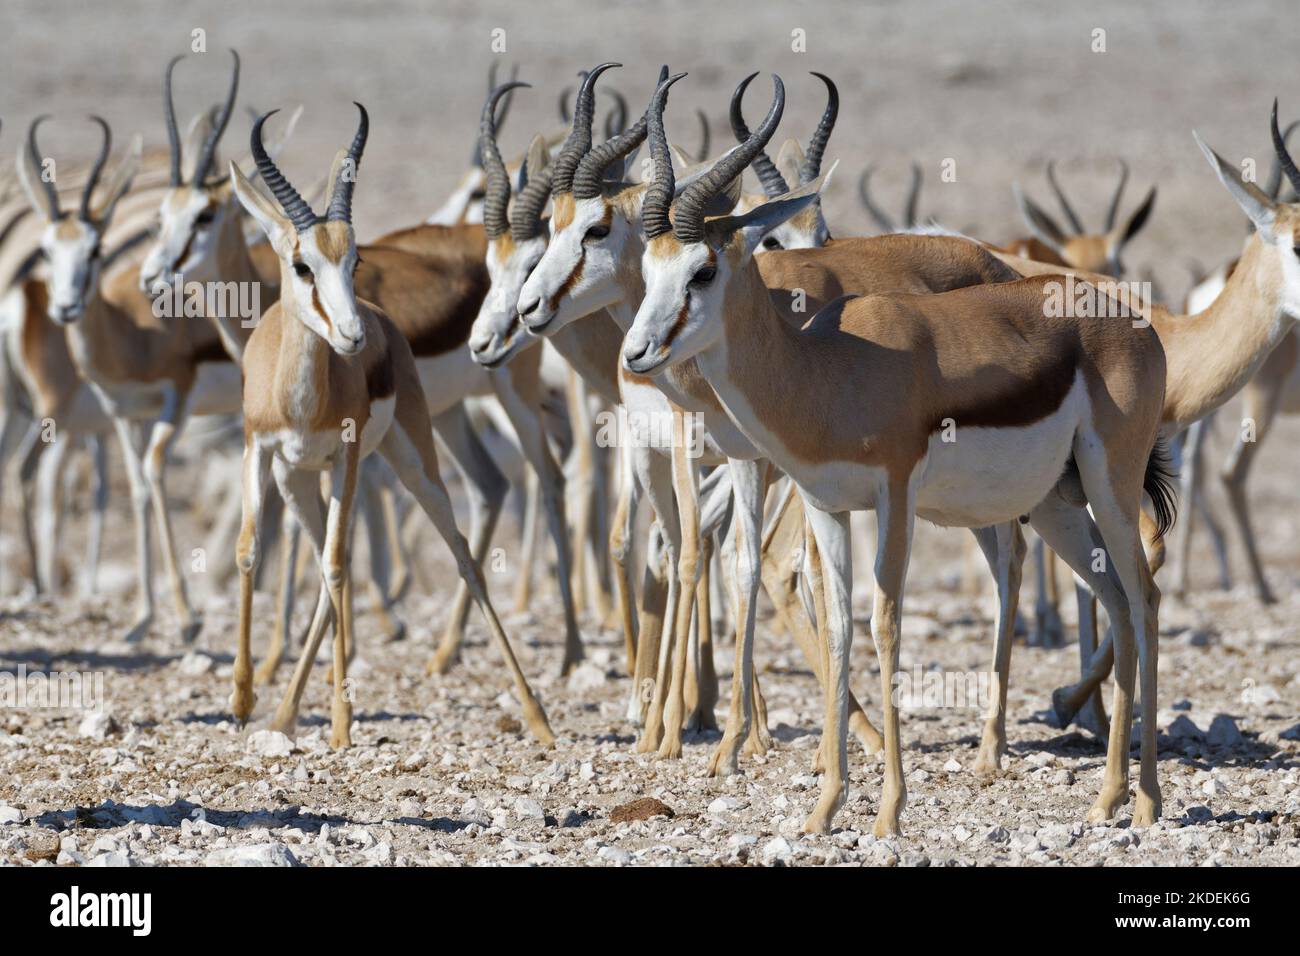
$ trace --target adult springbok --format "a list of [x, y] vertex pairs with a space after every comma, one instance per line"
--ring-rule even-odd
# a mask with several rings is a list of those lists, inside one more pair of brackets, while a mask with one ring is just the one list
[[[708, 204], [772, 136], [784, 106], [780, 78], [769, 114], [749, 141], [683, 192], [672, 217], [673, 173], [661, 122], [666, 95], [676, 76], [660, 86], [651, 102], [649, 139], [656, 174], [642, 211], [647, 243], [641, 266], [647, 291], [623, 345], [623, 367], [639, 375], [658, 375], [692, 357], [740, 431], [799, 485], [822, 563], [830, 641], [825, 734], [833, 748], [818, 803], [804, 827], [824, 833], [844, 800], [852, 571], [847, 512], [874, 508], [878, 523], [872, 629], [880, 659], [885, 720], [886, 771], [876, 835], [896, 834], [906, 798], [893, 678], [898, 669], [901, 605], [915, 516], [943, 524], [979, 528], [1002, 525], [1027, 515], [1060, 555], [1087, 577], [1093, 547], [1104, 542], [1107, 570], [1090, 575], [1116, 623], [1119, 668], [1106, 776], [1089, 820], [1109, 820], [1128, 795], [1128, 757], [1135, 656], [1142, 662], [1142, 765], [1134, 824], [1149, 824], [1160, 815], [1155, 732], [1157, 591], [1144, 558], [1138, 524], [1145, 488], [1157, 504], [1162, 527], [1171, 520], [1157, 441], [1164, 357], [1154, 332], [1127, 319], [1078, 319], [1053, 314], [1062, 279], [1047, 276], [932, 295], [879, 295], [835, 300], [800, 328], [792, 325], [758, 270], [753, 254], [765, 232], [812, 204], [822, 179], [745, 213], [704, 221]], [[1102, 315], [1110, 313], [1095, 287], [1085, 284], [1074, 292]], [[943, 440], [950, 424], [956, 441]]]
[[[335, 623], [331, 745], [350, 745], [351, 705], [346, 680], [348, 618], [342, 611], [348, 575], [347, 540], [359, 464], [366, 455], [378, 450], [426, 513], [454, 555], [459, 574], [482, 613], [512, 675], [526, 721], [536, 738], [549, 747], [555, 739], [492, 607], [479, 566], [459, 530], [439, 471], [430, 418], [410, 344], [381, 309], [355, 297], [353, 275], [360, 263], [351, 220], [356, 175], [368, 134], [368, 115], [358, 103], [359, 126], [350, 146], [336, 156], [328, 187], [329, 204], [325, 216], [318, 216], [281, 173], [262, 147], [263, 114], [253, 126], [250, 140], [256, 166], [276, 201], [263, 197], [232, 162], [229, 171], [240, 203], [264, 230], [280, 262], [281, 297], [261, 319], [245, 347], [243, 396], [245, 426], [244, 511], [237, 556], [240, 573], [240, 623], [231, 708], [237, 718], [247, 719], [254, 703], [250, 649], [252, 582], [259, 559], [260, 511], [271, 475], [312, 542], [329, 600], [319, 600], [311, 634], [282, 707], [296, 706], [330, 613]], [[320, 472], [329, 474], [329, 513], [321, 514]]]

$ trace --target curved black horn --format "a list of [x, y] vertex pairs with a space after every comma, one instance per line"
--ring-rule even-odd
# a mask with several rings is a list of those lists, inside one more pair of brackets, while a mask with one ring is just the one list
[[922, 169], [919, 163], [914, 161], [911, 165], [911, 181], [904, 209], [904, 229], [913, 229], [916, 224], [920, 190], [922, 179]]
[[558, 194], [570, 191], [575, 170], [582, 157], [590, 150], [592, 143], [592, 125], [594, 110], [594, 85], [600, 74], [609, 69], [622, 66], [615, 62], [606, 62], [595, 67], [584, 77], [575, 101], [571, 131], [552, 163], [552, 194]]
[[624, 96], [616, 90], [610, 90], [610, 95], [614, 101], [614, 105], [606, 115], [604, 126], [605, 139], [610, 140], [625, 131], [627, 123], [627, 102]]
[[170, 60], [165, 71], [163, 88], [164, 98], [164, 112], [170, 151], [170, 186], [175, 187], [182, 185], [181, 168], [181, 144], [175, 114], [172, 90], [172, 74], [175, 66], [184, 56], [178, 55]]
[[192, 185], [202, 186], [212, 164], [217, 146], [226, 128], [231, 117], [238, 89], [240, 70], [240, 59], [236, 50], [230, 49], [233, 60], [233, 69], [227, 96], [219, 114], [203, 144], [192, 178]]
[[[603, 178], [606, 172], [615, 161], [623, 160], [637, 149], [647, 136], [648, 110], [633, 125], [602, 144], [592, 147], [582, 159], [573, 177], [572, 192], [575, 199], [593, 198], [601, 193]], [[668, 77], [668, 66], [662, 66], [657, 83], [663, 83]]]
[[868, 166], [862, 172], [859, 179], [858, 186], [860, 201], [879, 227], [886, 233], [892, 233], [896, 231], [896, 226], [888, 214], [873, 201], [869, 189], [870, 178], [874, 171], [874, 166]]
[[827, 104], [817, 127], [809, 143], [804, 162], [799, 169], [799, 186], [805, 185], [811, 182], [819, 176], [825, 149], [835, 125], [839, 107], [839, 96], [837, 87], [831, 79], [823, 74], [815, 71], [810, 74], [821, 80], [827, 87]]
[[[774, 198], [789, 192], [789, 186], [766, 152], [761, 150], [753, 159], [752, 164], [767, 198]], [[745, 143], [750, 137], [750, 132], [743, 118], [741, 106], [743, 96], [750, 82], [758, 75], [757, 71], [743, 79], [732, 95], [730, 106], [730, 124], [738, 143]]]
[[[513, 92], [500, 103], [498, 114], [493, 121], [497, 130], [503, 126], [513, 100]], [[476, 136], [471, 157], [471, 165], [477, 168], [483, 167], [481, 138]], [[489, 96], [499, 85], [496, 81], [498, 62], [494, 60], [489, 66], [487, 92]], [[513, 83], [518, 77], [518, 64], [512, 64], [509, 81]]]
[[1108, 209], [1104, 227], [1104, 231], [1108, 232], [1114, 227], [1122, 196], [1129, 177], [1129, 168], [1127, 162], [1120, 158], [1120, 178]]
[[523, 242], [534, 238], [543, 232], [542, 213], [550, 196], [552, 183], [553, 163], [534, 173], [530, 172], [528, 182], [516, 197], [509, 215], [510, 233], [515, 242]]
[[316, 217], [310, 206], [287, 180], [267, 153], [262, 141], [262, 129], [267, 119], [277, 113], [278, 109], [264, 114], [254, 122], [250, 136], [250, 147], [255, 164], [263, 180], [297, 230], [301, 231], [315, 225]]
[[647, 131], [650, 155], [653, 161], [653, 178], [645, 193], [642, 210], [642, 220], [646, 237], [651, 240], [672, 230], [669, 211], [675, 190], [675, 182], [671, 156], [663, 124], [663, 115], [669, 87], [688, 74], [680, 73], [666, 78], [657, 87], [647, 111]]
[[495, 117], [498, 104], [501, 98], [517, 87], [526, 87], [530, 85], [520, 81], [512, 81], [491, 90], [483, 109], [480, 124], [479, 152], [486, 177], [484, 200], [483, 219], [486, 232], [489, 238], [498, 238], [508, 230], [507, 210], [510, 193], [509, 178], [496, 141]]
[[1282, 171], [1286, 176], [1293, 189], [1300, 193], [1300, 172], [1297, 168], [1287, 148], [1284, 138], [1279, 130], [1277, 119], [1278, 104], [1275, 97], [1271, 115], [1271, 134], [1275, 151]]
[[340, 221], [350, 224], [352, 217], [352, 200], [356, 182], [356, 176], [368, 136], [369, 118], [364, 105], [353, 101], [359, 112], [358, 127], [339, 172], [325, 217], [326, 221]]
[[38, 117], [33, 120], [29, 128], [28, 141], [28, 148], [34, 174], [39, 178], [45, 193], [48, 209], [50, 221], [58, 220], [61, 216], [58, 194], [54, 182], [45, 178], [42, 174], [43, 164], [36, 137], [38, 127], [51, 116], [47, 114]]
[[[1281, 169], [1278, 159], [1275, 154], [1272, 162], [1268, 179], [1263, 189], [1271, 199], [1277, 200], [1281, 187]], [[1292, 134], [1300, 125], [1300, 120], [1295, 120], [1290, 123], [1282, 133], [1283, 141], [1288, 143]]]
[[701, 128], [701, 134], [700, 145], [696, 154], [697, 162], [703, 162], [708, 159], [711, 146], [711, 132], [708, 117], [702, 109], [697, 108], [695, 112]]
[[785, 98], [784, 85], [779, 75], [773, 74], [774, 96], [772, 104], [762, 123], [742, 145], [724, 156], [706, 173], [688, 187], [679, 200], [674, 232], [681, 243], [702, 242], [704, 237], [704, 213], [709, 201], [718, 194], [753, 161], [754, 157], [762, 151], [777, 129], [783, 113]]
[[1060, 206], [1076, 235], [1083, 235], [1085, 230], [1080, 220], [1066, 198], [1064, 193], [1055, 176], [1054, 168], [1055, 160], [1048, 162], [1046, 171], [1048, 182], [1056, 197]]
[[88, 118], [100, 127], [102, 134], [102, 140], [101, 149], [92, 167], [82, 194], [78, 215], [81, 221], [90, 222], [90, 205], [93, 193], [98, 184], [101, 174], [110, 154], [112, 142], [112, 134], [108, 124], [101, 116], [93, 115]]

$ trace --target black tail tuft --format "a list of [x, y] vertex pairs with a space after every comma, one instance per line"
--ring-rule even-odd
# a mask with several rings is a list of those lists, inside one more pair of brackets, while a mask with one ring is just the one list
[[1143, 488], [1153, 506], [1158, 533], [1162, 537], [1171, 529], [1175, 522], [1177, 507], [1176, 481], [1178, 476], [1173, 467], [1167, 443], [1164, 438], [1158, 438], [1149, 455], [1144, 476]]

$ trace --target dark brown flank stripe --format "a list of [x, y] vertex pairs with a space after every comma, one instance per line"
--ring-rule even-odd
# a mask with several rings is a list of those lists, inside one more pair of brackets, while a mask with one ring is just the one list
[[393, 366], [387, 343], [384, 351], [366, 370], [366, 384], [369, 397], [372, 402], [388, 398], [395, 394], [395, 378]]
[[219, 336], [202, 342], [191, 355], [191, 361], [196, 364], [201, 363], [229, 362], [233, 360], [225, 348]]
[[450, 307], [450, 311], [433, 322], [421, 327], [415, 335], [408, 338], [414, 358], [427, 358], [439, 356], [453, 351], [466, 345], [473, 325], [490, 284], [485, 267], [465, 271], [467, 282], [461, 294]]
[[1081, 366], [1080, 358], [1073, 349], [1062, 354], [1057, 354], [1051, 368], [1031, 379], [1020, 379], [1011, 390], [976, 401], [969, 406], [962, 406], [937, 414], [930, 428], [931, 433], [942, 430], [944, 419], [951, 418], [959, 430], [964, 427], [1002, 428], [1030, 426], [1048, 417], [1060, 408], [1074, 382], [1076, 372]]

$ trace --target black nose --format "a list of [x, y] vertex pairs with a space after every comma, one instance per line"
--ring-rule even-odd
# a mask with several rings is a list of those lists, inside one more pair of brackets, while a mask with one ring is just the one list
[[533, 314], [538, 308], [540, 304], [540, 298], [536, 298], [518, 311], [521, 316], [527, 316]]
[[647, 342], [635, 354], [625, 350], [624, 355], [624, 360], [626, 364], [632, 364], [645, 356], [649, 349], [651, 343]]

